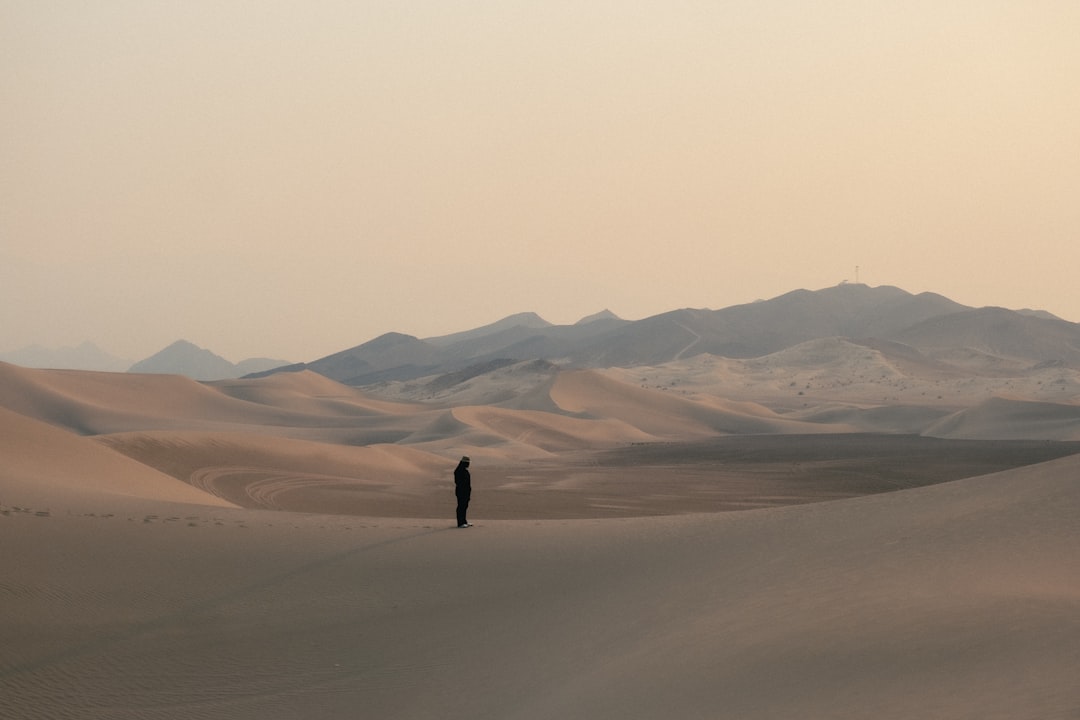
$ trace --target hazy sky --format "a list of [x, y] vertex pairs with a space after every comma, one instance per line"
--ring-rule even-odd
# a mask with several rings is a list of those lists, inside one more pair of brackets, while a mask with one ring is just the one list
[[1037, 307], [1080, 322], [1080, 1], [900, 0], [428, 1], [0, 0], [0, 350], [92, 340], [114, 354], [139, 360], [182, 337], [235, 361], [254, 355], [307, 361], [395, 330], [423, 337], [466, 329], [526, 310], [565, 324], [606, 307], [630, 320], [681, 307], [721, 307], [856, 278], [865, 283], [939, 292], [965, 304]]

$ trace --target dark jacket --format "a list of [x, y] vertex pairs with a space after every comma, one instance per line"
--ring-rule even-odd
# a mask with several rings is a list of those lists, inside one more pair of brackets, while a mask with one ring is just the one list
[[471, 476], [466, 463], [462, 461], [457, 466], [454, 471], [455, 490], [455, 494], [460, 497], [469, 497], [471, 494]]

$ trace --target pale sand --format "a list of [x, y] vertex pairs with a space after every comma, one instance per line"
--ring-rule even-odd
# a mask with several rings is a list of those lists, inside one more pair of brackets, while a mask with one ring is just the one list
[[163, 505], [160, 515], [71, 516], [12, 512], [0, 517], [0, 539], [8, 561], [0, 587], [4, 608], [0, 654], [0, 716], [7, 718], [554, 718], [558, 717], [1069, 718], [1080, 709], [1080, 565], [1077, 561], [1080, 457], [1072, 457], [991, 476], [857, 499], [743, 513], [577, 521], [477, 520], [477, 527], [459, 531], [444, 521], [378, 520]]
[[104, 447], [90, 439], [76, 436], [45, 423], [0, 408], [0, 502], [33, 506], [39, 509], [94, 506], [109, 507], [116, 497], [143, 499], [152, 502], [184, 502], [235, 508], [232, 503], [213, 497], [185, 483]]
[[[383, 402], [310, 374], [206, 385], [175, 378], [23, 370], [0, 364], [0, 550], [0, 718], [449, 718], [1074, 718], [1080, 716], [1080, 520], [1080, 456], [1075, 445], [1041, 442], [972, 442], [897, 436], [768, 435], [716, 437], [718, 427], [799, 429], [807, 425], [748, 402], [696, 401], [622, 382], [569, 373], [513, 410], [480, 406], [445, 409]], [[454, 529], [450, 469], [463, 450], [472, 455], [476, 489], [469, 530]], [[1061, 407], [1043, 413], [1055, 431], [1061, 427]], [[995, 421], [982, 419], [979, 432], [1001, 432]], [[686, 512], [760, 507], [733, 513]]]

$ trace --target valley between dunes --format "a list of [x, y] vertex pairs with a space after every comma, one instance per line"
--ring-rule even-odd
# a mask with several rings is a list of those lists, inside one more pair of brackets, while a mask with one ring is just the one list
[[[0, 539], [6, 569], [0, 583], [0, 718], [553, 718], [557, 717], [1080, 718], [1080, 394], [1074, 370], [1047, 367], [1044, 374], [974, 373], [959, 379], [873, 349], [820, 343], [749, 361], [703, 356], [655, 367], [574, 371], [521, 362], [445, 388], [427, 381], [352, 388], [307, 371], [203, 384], [177, 376], [33, 370], [0, 363]], [[452, 468], [462, 453], [472, 456], [474, 529], [453, 528]]]

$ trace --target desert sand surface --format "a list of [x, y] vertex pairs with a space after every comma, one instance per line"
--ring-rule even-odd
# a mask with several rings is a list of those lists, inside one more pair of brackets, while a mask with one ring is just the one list
[[5, 558], [0, 684], [0, 715], [6, 718], [521, 718], [588, 717], [1071, 718], [1080, 710], [1080, 565], [1076, 560], [1079, 458], [1074, 456], [1003, 473], [868, 497], [745, 512], [583, 520], [484, 519], [478, 493], [476, 528], [457, 530], [444, 520], [376, 519], [162, 504], [160, 514], [40, 515], [4, 509], [0, 529]]
[[[471, 386], [473, 400], [497, 394], [503, 403], [397, 402], [308, 373], [201, 384], [174, 377], [31, 370], [0, 364], [0, 550], [0, 718], [50, 718], [654, 718], [1080, 718], [1080, 445], [1070, 433], [1072, 404], [1025, 396], [961, 402], [954, 396], [935, 414], [919, 403], [888, 406], [829, 400], [805, 409], [704, 392], [707, 383], [741, 377], [709, 366], [693, 392], [640, 381], [672, 370], [562, 372], [515, 389]], [[454, 528], [451, 470], [465, 452], [474, 459], [473, 529]], [[919, 422], [955, 424], [936, 437], [913, 431], [867, 432]]]

